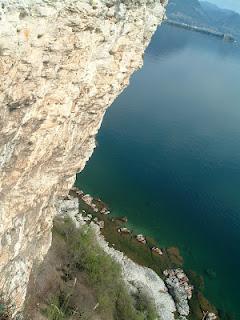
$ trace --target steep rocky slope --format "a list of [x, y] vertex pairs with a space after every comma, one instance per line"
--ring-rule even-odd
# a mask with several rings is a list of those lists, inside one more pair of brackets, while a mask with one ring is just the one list
[[23, 304], [30, 273], [35, 264], [42, 260], [50, 246], [52, 221], [55, 211], [53, 203], [57, 196], [66, 194], [74, 182], [75, 173], [83, 169], [95, 146], [95, 136], [100, 126], [106, 109], [128, 84], [130, 75], [142, 65], [142, 55], [154, 31], [164, 16], [166, 0], [50, 0], [0, 0], [0, 99], [1, 103], [0, 118], [0, 234], [1, 238], [0, 251], [0, 292], [8, 295], [19, 310]]
[[240, 39], [240, 14], [236, 12], [227, 9], [223, 9], [213, 4], [206, 1], [194, 0], [171, 0], [168, 6], [167, 15], [169, 19], [178, 22], [209, 29], [219, 32], [232, 35], [238, 42]]

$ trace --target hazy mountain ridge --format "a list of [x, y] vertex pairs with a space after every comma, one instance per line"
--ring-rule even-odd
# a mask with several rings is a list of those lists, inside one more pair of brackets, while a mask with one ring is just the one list
[[230, 10], [226, 9], [219, 8], [219, 7], [206, 1], [192, 0], [170, 0], [168, 5], [167, 14], [168, 18], [175, 21], [197, 26], [211, 29], [217, 31], [232, 35], [238, 40], [240, 40], [240, 14]]

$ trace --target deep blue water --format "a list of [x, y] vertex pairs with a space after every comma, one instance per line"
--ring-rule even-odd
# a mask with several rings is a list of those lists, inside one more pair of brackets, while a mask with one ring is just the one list
[[[215, 38], [190, 31], [164, 25], [156, 33], [145, 55], [144, 67], [132, 77], [130, 85], [114, 103], [107, 113], [97, 138], [98, 146], [93, 156], [82, 173], [77, 177], [77, 183], [83, 190], [101, 198], [109, 204], [114, 214], [127, 215], [134, 228], [156, 238], [161, 246], [178, 245], [185, 260], [185, 267], [197, 271], [205, 277], [207, 297], [220, 308], [230, 312], [240, 319], [240, 310], [238, 306], [240, 299], [240, 175], [240, 49], [234, 44], [224, 42]], [[216, 278], [210, 279], [205, 274], [206, 268], [216, 272]]]

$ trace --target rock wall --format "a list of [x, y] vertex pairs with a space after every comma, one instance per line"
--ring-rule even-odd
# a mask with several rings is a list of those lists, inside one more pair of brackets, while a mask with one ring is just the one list
[[16, 306], [16, 310], [21, 309], [25, 297], [29, 276], [34, 265], [40, 262], [48, 250], [51, 243], [51, 235], [52, 219], [55, 214], [54, 201], [57, 196], [67, 194], [74, 181], [76, 172], [82, 171], [95, 146], [95, 136], [101, 124], [106, 109], [128, 84], [131, 74], [141, 66], [143, 53], [155, 29], [164, 17], [166, 0], [6, 0], [0, 0], [0, 164], [0, 293], [6, 294]]

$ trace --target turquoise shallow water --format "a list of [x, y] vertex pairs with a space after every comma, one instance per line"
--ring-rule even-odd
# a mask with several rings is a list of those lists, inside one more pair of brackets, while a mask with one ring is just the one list
[[[101, 198], [109, 204], [114, 214], [127, 215], [134, 228], [156, 238], [161, 246], [178, 245], [185, 260], [185, 267], [197, 271], [205, 277], [207, 297], [221, 309], [234, 315], [236, 319], [240, 319], [240, 310], [238, 306], [240, 299], [240, 251], [239, 247], [240, 241], [240, 50], [236, 45], [224, 42], [201, 34], [164, 25], [157, 31], [146, 53], [144, 67], [133, 76], [130, 85], [114, 103], [107, 113], [97, 138], [98, 146], [85, 169], [77, 178], [77, 185], [83, 190]], [[216, 272], [216, 277], [210, 278], [205, 274], [207, 268]]]

